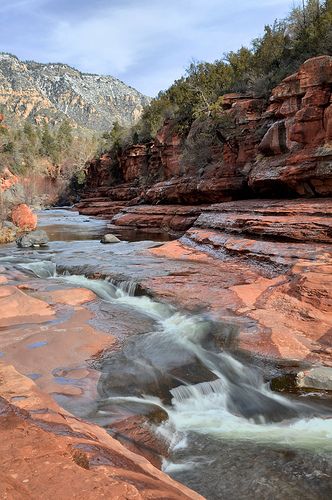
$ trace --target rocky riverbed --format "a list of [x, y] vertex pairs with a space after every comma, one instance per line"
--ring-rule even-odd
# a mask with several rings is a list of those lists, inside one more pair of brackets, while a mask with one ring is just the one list
[[[23, 249], [11, 244], [0, 247], [0, 381], [2, 445], [1, 495], [5, 498], [51, 498], [55, 493], [69, 499], [63, 479], [59, 485], [60, 469], [72, 486], [70, 497], [99, 498], [111, 495], [120, 498], [199, 498], [199, 493], [212, 500], [230, 495], [239, 498], [329, 498], [332, 490], [331, 405], [330, 392], [321, 387], [297, 387], [296, 374], [314, 367], [327, 370], [331, 365], [331, 236], [330, 201], [254, 201], [232, 204], [209, 206], [180, 240], [161, 243], [152, 232], [150, 239], [124, 240], [125, 233], [118, 229], [119, 243], [102, 245], [99, 238], [109, 231], [105, 222], [64, 210], [45, 211], [39, 215], [40, 226], [51, 238], [47, 248]], [[186, 486], [176, 483], [159, 468]]]

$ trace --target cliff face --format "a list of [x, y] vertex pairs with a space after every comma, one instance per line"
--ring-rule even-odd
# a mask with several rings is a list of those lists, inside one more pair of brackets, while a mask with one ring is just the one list
[[147, 97], [112, 76], [101, 76], [83, 73], [64, 64], [42, 64], [31, 61], [22, 62], [14, 56], [1, 53], [0, 58], [0, 104], [5, 107], [7, 117], [17, 122], [28, 120], [35, 123], [49, 122], [55, 123], [62, 119], [66, 118], [80, 126], [96, 130], [109, 130], [115, 120], [124, 125], [129, 125], [139, 118], [143, 108], [150, 101]]
[[[123, 152], [116, 162], [106, 155], [92, 164], [89, 169], [87, 191], [93, 192], [99, 190], [111, 200], [116, 200], [120, 191], [123, 199], [128, 200], [137, 196], [147, 203], [175, 203], [194, 204], [215, 202], [262, 195], [289, 197], [308, 196], [329, 196], [332, 192], [332, 109], [331, 100], [332, 78], [332, 57], [322, 56], [306, 61], [295, 74], [290, 76], [274, 89], [268, 103], [261, 99], [255, 99], [236, 94], [229, 94], [223, 97], [223, 115], [232, 124], [229, 130], [218, 136], [220, 142], [213, 147], [211, 161], [205, 166], [194, 166], [182, 157], [184, 141], [172, 131], [170, 122], [165, 124], [153, 143], [134, 145]], [[199, 123], [194, 122], [186, 141], [193, 140]]]

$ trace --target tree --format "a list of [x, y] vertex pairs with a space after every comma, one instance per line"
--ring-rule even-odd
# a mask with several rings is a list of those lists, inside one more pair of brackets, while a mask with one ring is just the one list
[[49, 127], [47, 123], [45, 123], [42, 129], [41, 141], [40, 154], [48, 157], [57, 164], [58, 158], [58, 151], [56, 143], [53, 136], [50, 131]]
[[58, 149], [61, 154], [67, 154], [73, 142], [72, 128], [68, 120], [65, 120], [61, 122], [61, 123], [56, 134], [56, 139], [55, 137], [56, 144]]

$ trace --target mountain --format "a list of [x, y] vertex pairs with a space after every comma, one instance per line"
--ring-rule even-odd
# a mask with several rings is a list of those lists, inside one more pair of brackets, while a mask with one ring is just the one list
[[36, 124], [46, 123], [54, 124], [66, 118], [72, 123], [84, 128], [101, 131], [110, 129], [116, 120], [122, 125], [129, 125], [138, 119], [145, 105], [151, 102], [149, 98], [121, 81], [111, 76], [102, 76], [83, 73], [65, 64], [57, 63], [42, 64], [32, 61], [20, 61], [16, 56], [6, 53], [0, 53], [0, 106], [6, 115], [6, 119], [14, 124], [21, 123], [27, 120]]

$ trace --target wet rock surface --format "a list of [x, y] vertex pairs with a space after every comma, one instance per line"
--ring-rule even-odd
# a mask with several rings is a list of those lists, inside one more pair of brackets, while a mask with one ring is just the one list
[[101, 238], [101, 243], [106, 244], [118, 243], [120, 242], [119, 238], [118, 238], [114, 235], [110, 233], [107, 234], [102, 236], [104, 237]]
[[[313, 499], [317, 498], [328, 499], [332, 488], [331, 475], [331, 457], [323, 454], [319, 456], [306, 452], [281, 449], [268, 450], [263, 446], [244, 441], [236, 445], [225, 442], [212, 441], [202, 435], [192, 435], [192, 450], [194, 457], [186, 450], [178, 450], [172, 458], [179, 464], [178, 469], [170, 464], [166, 470], [172, 477], [189, 485], [195, 490], [201, 492], [207, 499], [226, 498], [233, 495], [238, 499], [255, 498], [268, 499], [272, 497], [279, 500], [288, 500], [300, 498]], [[238, 470], [239, 462], [243, 463], [240, 476], [234, 481], [234, 470]], [[186, 469], [186, 465], [190, 459], [193, 467]], [[217, 471], [222, 471], [222, 476], [218, 475]]]
[[115, 498], [168, 498], [172, 499], [201, 498], [198, 494], [175, 482], [152, 466], [148, 461], [128, 450], [99, 427], [79, 420], [63, 410], [45, 394], [41, 393], [32, 381], [22, 376], [11, 367], [0, 366], [0, 390], [1, 470], [0, 493], [2, 498], [52, 498], [56, 497], [93, 499], [106, 497], [110, 495]]
[[316, 367], [309, 370], [302, 372], [298, 373], [297, 378], [297, 384], [300, 388], [319, 389], [323, 390], [332, 391], [332, 368], [324, 367]]
[[[164, 277], [153, 277], [145, 282], [147, 288], [160, 296], [192, 308], [199, 303], [219, 319], [233, 322], [240, 327], [236, 340], [238, 347], [273, 357], [319, 361], [330, 365], [332, 348], [331, 327], [332, 297], [331, 264], [331, 199], [308, 201], [293, 200], [289, 201], [253, 200], [212, 205], [204, 210], [194, 225], [179, 242], [170, 243], [150, 251], [154, 255], [182, 263], [182, 273], [170, 273]], [[193, 270], [195, 260], [197, 271]]]

